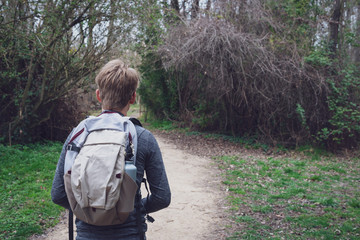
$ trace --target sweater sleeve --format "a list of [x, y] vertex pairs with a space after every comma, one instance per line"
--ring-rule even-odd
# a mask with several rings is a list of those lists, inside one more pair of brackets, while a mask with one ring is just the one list
[[70, 209], [70, 207], [65, 190], [64, 180], [63, 178], [64, 172], [64, 168], [66, 149], [67, 144], [70, 140], [70, 138], [71, 134], [70, 134], [64, 144], [58, 162], [53, 182], [51, 192], [52, 201], [56, 204], [57, 204], [65, 208]]
[[169, 185], [161, 152], [157, 142], [154, 136], [150, 132], [146, 130], [139, 138], [138, 146], [141, 147], [138, 151], [138, 154], [140, 154], [139, 158], [145, 162], [145, 169], [147, 180], [149, 184], [151, 194], [150, 196], [142, 199], [145, 208], [147, 213], [151, 213], [160, 210], [170, 205], [171, 199], [171, 194]]

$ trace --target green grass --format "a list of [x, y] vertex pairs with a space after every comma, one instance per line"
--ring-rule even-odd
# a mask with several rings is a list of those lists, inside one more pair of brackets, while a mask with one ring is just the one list
[[236, 156], [222, 156], [215, 159], [224, 173], [223, 182], [229, 192], [228, 201], [232, 217], [232, 227], [228, 227], [230, 234], [229, 239], [360, 239], [360, 158], [338, 160], [335, 156], [316, 151], [306, 151], [304, 155], [298, 152], [288, 157], [268, 157], [259, 155], [240, 158]]
[[153, 129], [169, 131], [173, 130], [186, 131], [186, 129], [184, 130], [179, 129], [175, 124], [170, 121], [162, 120], [155, 120], [151, 118], [149, 119], [145, 122], [143, 118], [141, 115], [140, 120], [145, 127], [150, 130], [155, 130]]
[[50, 194], [52, 182], [62, 145], [59, 143], [48, 143], [46, 144], [35, 144], [24, 146], [17, 145], [11, 147], [0, 145], [0, 235], [0, 239], [25, 239], [35, 233], [40, 233], [45, 229], [58, 223], [58, 217], [63, 209], [52, 203]]

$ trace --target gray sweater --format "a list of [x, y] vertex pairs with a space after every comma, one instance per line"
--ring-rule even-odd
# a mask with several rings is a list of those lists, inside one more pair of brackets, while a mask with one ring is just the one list
[[[141, 219], [143, 232], [147, 231], [147, 225], [145, 221], [145, 215], [159, 210], [165, 208], [170, 204], [171, 196], [170, 190], [167, 178], [161, 153], [157, 142], [153, 135], [147, 130], [140, 126], [136, 126], [138, 141], [136, 160], [137, 174], [137, 183], [139, 187], [145, 171], [150, 190], [150, 196], [142, 199], [140, 203], [136, 200], [135, 205], [140, 204], [141, 214]], [[103, 239], [115, 239], [138, 240], [140, 235], [138, 230], [136, 218], [136, 206], [132, 213], [131, 213], [125, 223], [117, 225], [105, 226], [96, 226], [88, 224], [80, 220], [76, 219], [77, 236], [76, 240]], [[69, 136], [63, 147], [57, 166], [52, 187], [51, 194], [53, 202], [69, 210], [70, 206], [66, 196], [63, 177], [64, 167], [64, 163], [66, 151], [65, 147], [70, 140]]]

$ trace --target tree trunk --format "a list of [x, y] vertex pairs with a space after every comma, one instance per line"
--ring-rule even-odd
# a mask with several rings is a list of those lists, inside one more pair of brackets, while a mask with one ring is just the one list
[[339, 28], [342, 14], [343, 6], [343, 0], [335, 0], [330, 22], [329, 25], [329, 47], [331, 56], [333, 59], [336, 57], [338, 46], [339, 40]]
[[199, 0], [193, 0], [191, 11], [191, 18], [193, 19], [197, 18], [199, 11]]
[[211, 7], [211, 0], [208, 0], [206, 6], [206, 11], [210, 11]]
[[205, 14], [208, 18], [209, 16], [209, 15], [211, 7], [211, 0], [208, 0], [206, 4]]
[[88, 40], [87, 38], [88, 46], [89, 48], [93, 48], [94, 43], [93, 42], [93, 32], [96, 22], [97, 21], [93, 18], [95, 17], [94, 14], [95, 10], [94, 5], [93, 3], [90, 3], [89, 13], [90, 17], [88, 21], [88, 28], [89, 26], [88, 35]]
[[111, 18], [109, 22], [108, 33], [107, 41], [106, 45], [108, 49], [113, 45], [115, 41], [114, 34], [114, 18], [116, 10], [116, 1], [114, 0], [110, 0], [110, 12]]
[[171, 5], [172, 9], [173, 9], [179, 14], [180, 13], [179, 2], [178, 0], [171, 0]]
[[[358, 1], [357, 8], [356, 26], [356, 33], [359, 38], [360, 34], [360, 1]], [[360, 47], [355, 45], [353, 53], [353, 57], [352, 57], [354, 62], [360, 64]]]
[[183, 0], [182, 5], [183, 16], [186, 20], [187, 15], [186, 8], [186, 4], [187, 0]]

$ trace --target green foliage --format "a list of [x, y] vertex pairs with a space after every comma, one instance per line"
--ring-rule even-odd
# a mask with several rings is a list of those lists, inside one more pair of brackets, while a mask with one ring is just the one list
[[[331, 157], [321, 154], [317, 161], [313, 161], [312, 157], [313, 151], [309, 152], [305, 149], [305, 158], [301, 158], [298, 153], [292, 158], [276, 157], [249, 156], [244, 158], [233, 156], [221, 156], [215, 159], [224, 173], [224, 183], [229, 192], [228, 200], [232, 211], [230, 218], [236, 223], [241, 223], [242, 228], [234, 227], [229, 229], [233, 236], [228, 239], [262, 239], [267, 236], [271, 239], [357, 239], [360, 233], [360, 220], [359, 201], [360, 191], [357, 185], [359, 178], [360, 162], [359, 158], [339, 161], [335, 156]], [[344, 168], [348, 171], [340, 171]]]
[[297, 105], [296, 109], [296, 113], [298, 114], [300, 122], [301, 122], [302, 126], [306, 128], [307, 127], [306, 120], [305, 111], [303, 107], [302, 108], [301, 104], [297, 104], [296, 107]]
[[162, 8], [167, 6], [165, 2], [158, 3], [142, 2], [138, 7], [140, 14], [139, 19], [142, 23], [140, 27], [140, 30], [137, 34], [137, 38], [142, 41], [135, 45], [135, 50], [141, 54], [142, 60], [139, 67], [142, 77], [138, 92], [141, 97], [141, 103], [146, 106], [146, 110], [152, 113], [158, 119], [174, 119], [178, 109], [178, 103], [177, 86], [175, 81], [170, 81], [175, 77], [171, 75], [171, 71], [166, 71], [163, 67], [161, 57], [156, 52], [162, 41], [162, 36], [165, 30], [163, 24], [167, 25], [174, 21], [174, 13], [170, 11], [163, 15]]
[[52, 182], [58, 159], [62, 145], [59, 143], [53, 143], [49, 142], [45, 144], [32, 144], [22, 146], [18, 145], [10, 147], [0, 145], [0, 208], [0, 239], [25, 239], [31, 235], [36, 233], [40, 233], [50, 226], [54, 226], [58, 221], [57, 219], [62, 209], [52, 203], [50, 194]]
[[286, 33], [285, 37], [289, 39], [291, 43], [295, 41], [300, 48], [299, 51], [306, 53], [311, 49], [311, 43], [315, 37], [316, 31], [316, 22], [320, 14], [324, 14], [322, 7], [317, 1], [309, 0], [288, 0], [286, 1], [268, 1], [269, 6], [278, 20], [287, 23], [282, 27]]
[[304, 57], [304, 61], [316, 67], [324, 67], [331, 66], [332, 64], [332, 62], [329, 56], [321, 50], [313, 50], [309, 55]]
[[360, 94], [359, 84], [360, 80], [360, 72], [354, 65], [350, 65], [339, 73], [340, 78], [334, 79], [329, 79], [329, 86], [331, 90], [331, 93], [328, 98], [329, 113], [331, 114], [328, 127], [322, 128], [318, 135], [318, 139], [322, 140], [334, 142], [339, 145], [350, 144], [347, 146], [351, 146], [359, 140], [360, 134]]
[[286, 13], [293, 17], [305, 16], [310, 15], [311, 12], [315, 11], [319, 11], [319, 7], [314, 1], [310, 0], [292, 0], [284, 2], [283, 2]]
[[206, 101], [207, 99], [200, 97], [193, 104], [194, 112], [194, 116], [192, 119], [192, 123], [195, 128], [201, 130], [216, 130], [220, 128], [222, 124], [221, 121], [222, 118], [220, 113], [221, 109], [217, 110], [221, 105], [219, 107], [219, 104], [213, 99]]
[[142, 103], [148, 108], [146, 109], [150, 111], [159, 119], [167, 117], [173, 118], [176, 113], [178, 100], [175, 88], [176, 86], [168, 79], [171, 77], [169, 73], [165, 71], [161, 68], [161, 60], [154, 54], [149, 53], [144, 56], [142, 63], [139, 68], [142, 73], [142, 80], [138, 90]]

